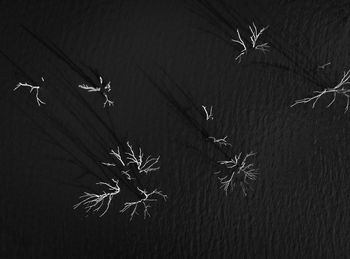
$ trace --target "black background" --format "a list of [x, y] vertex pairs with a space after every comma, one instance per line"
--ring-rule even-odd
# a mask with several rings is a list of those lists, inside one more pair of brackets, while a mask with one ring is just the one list
[[[327, 110], [328, 98], [321, 99], [313, 110], [310, 105], [289, 106], [296, 100], [308, 96], [315, 90], [323, 90], [290, 72], [262, 65], [253, 65], [258, 60], [287, 63], [274, 48], [267, 54], [258, 53], [245, 57], [239, 65], [234, 59], [238, 51], [212, 33], [221, 34], [221, 30], [193, 11], [200, 7], [188, 1], [129, 1], [0, 1], [0, 49], [37, 81], [43, 75], [47, 88], [42, 91], [43, 98], [56, 95], [50, 91], [50, 84], [60, 86], [62, 75], [75, 85], [82, 82], [67, 66], [25, 32], [21, 24], [54, 42], [74, 60], [98, 69], [112, 84], [112, 93], [115, 103], [112, 113], [118, 136], [141, 146], [149, 153], [161, 155], [161, 169], [144, 180], [150, 188], [158, 187], [169, 196], [167, 202], [160, 201], [151, 207], [151, 218], [144, 219], [141, 214], [130, 222], [128, 215], [119, 213], [123, 201], [133, 199], [132, 193], [115, 200], [107, 214], [101, 218], [96, 215], [85, 216], [83, 210], [73, 210], [72, 206], [84, 190], [78, 184], [94, 187], [96, 179], [90, 178], [78, 181], [74, 177], [79, 174], [79, 168], [67, 162], [69, 155], [51, 144], [28, 115], [41, 122], [39, 109], [46, 109], [47, 105], [37, 107], [34, 96], [26, 91], [11, 91], [17, 83], [27, 80], [4, 56], [0, 58], [0, 78], [1, 82], [0, 109], [1, 120], [0, 233], [1, 258], [345, 258], [349, 256], [349, 158], [349, 113], [344, 113], [346, 99], [340, 98]], [[311, 69], [306, 57], [310, 57], [318, 64], [333, 63], [323, 71], [335, 83], [349, 67], [349, 22], [350, 8], [345, 1], [324, 2], [314, 1], [273, 1], [267, 2], [231, 1], [228, 6], [245, 18], [241, 23], [246, 27], [253, 21], [261, 21], [260, 26], [270, 25], [266, 40], [272, 37], [297, 57], [300, 50], [306, 55], [300, 62]], [[191, 94], [199, 105], [213, 105], [215, 120], [208, 127], [220, 136], [227, 135], [233, 146], [233, 153], [257, 151], [255, 162], [261, 173], [249, 194], [244, 198], [239, 188], [225, 196], [206, 157], [187, 147], [185, 142], [206, 151], [197, 135], [167, 103], [140, 70], [140, 66], [160, 82], [165, 78], [159, 66]], [[74, 138], [89, 139], [90, 129], [79, 128], [74, 121], [58, 109], [54, 113], [72, 130]], [[76, 149], [59, 134], [53, 131], [54, 125], [41, 121], [70, 151]], [[86, 95], [93, 108], [103, 115], [101, 99]], [[93, 143], [90, 150], [95, 151]]]

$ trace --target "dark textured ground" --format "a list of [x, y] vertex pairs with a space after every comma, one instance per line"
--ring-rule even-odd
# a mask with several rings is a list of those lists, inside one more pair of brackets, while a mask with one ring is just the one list
[[[189, 10], [189, 5], [180, 1], [101, 1], [97, 3], [58, 1], [51, 3], [47, 1], [0, 1], [0, 49], [19, 63], [29, 74], [38, 79], [43, 76], [56, 84], [61, 72], [76, 81], [68, 68], [21, 29], [19, 25], [24, 25], [55, 42], [73, 59], [97, 68], [111, 81], [116, 104], [113, 117], [121, 136], [139, 143], [150, 153], [161, 155], [161, 171], [151, 176], [149, 185], [161, 188], [169, 197], [168, 201], [155, 204], [151, 210], [152, 217], [145, 220], [140, 216], [129, 222], [127, 216], [119, 213], [120, 205], [117, 201], [103, 218], [92, 216], [85, 218], [82, 211], [73, 211], [72, 207], [83, 190], [64, 183], [71, 182], [78, 168], [57, 158], [68, 156], [48, 143], [37, 128], [18, 107], [27, 108], [23, 100], [34, 97], [23, 92], [12, 93], [12, 88], [23, 78], [5, 58], [0, 58], [1, 95], [0, 100], [1, 130], [0, 147], [2, 168], [0, 178], [0, 258], [346, 258], [350, 256], [349, 235], [349, 168], [349, 113], [344, 114], [345, 100], [340, 97], [332, 108], [326, 109], [327, 100], [321, 100], [313, 111], [309, 104], [289, 108], [295, 99], [303, 98], [317, 88], [289, 73], [267, 67], [251, 65], [247, 60], [238, 65], [234, 60], [236, 51], [202, 29], [217, 30]], [[349, 68], [349, 21], [350, 7], [343, 3], [299, 3], [294, 1], [264, 4], [241, 2], [230, 5], [250, 22], [254, 16], [281, 34], [273, 35], [288, 45], [304, 51], [322, 64], [332, 61], [329, 76], [336, 81], [342, 72]], [[196, 135], [167, 104], [136, 66], [143, 67], [157, 79], [162, 79], [162, 74], [155, 64], [159, 64], [201, 104], [213, 105], [216, 116], [216, 132], [229, 136], [235, 152], [257, 151], [256, 161], [260, 174], [253, 191], [245, 198], [239, 188], [227, 196], [220, 190], [212, 169], [206, 158], [178, 142], [199, 143], [194, 140]], [[278, 59], [279, 55], [272, 51], [263, 60]], [[93, 105], [100, 105], [99, 101], [92, 99]], [[262, 56], [249, 56], [250, 61]], [[73, 127], [74, 123], [67, 120], [67, 125]], [[31, 112], [38, 108], [32, 105]]]

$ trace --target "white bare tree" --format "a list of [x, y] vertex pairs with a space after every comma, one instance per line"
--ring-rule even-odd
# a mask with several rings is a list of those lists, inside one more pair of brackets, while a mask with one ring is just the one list
[[103, 106], [105, 108], [108, 103], [108, 106], [113, 106], [114, 104], [114, 102], [113, 101], [109, 99], [108, 94], [111, 90], [111, 81], [104, 85], [104, 81], [102, 77], [100, 75], [99, 79], [100, 83], [100, 87], [96, 87], [90, 86], [86, 84], [79, 84], [78, 87], [87, 91], [88, 92], [101, 92], [103, 95], [105, 99]]
[[[29, 93], [30, 92], [31, 94], [34, 90], [35, 91], [36, 101], [39, 107], [42, 104], [46, 104], [45, 102], [40, 99], [39, 95], [39, 91], [41, 87], [42, 86], [32, 85], [30, 84], [25, 82], [23, 83], [19, 82], [13, 90], [14, 91], [21, 87], [29, 87], [30, 89]], [[41, 79], [44, 83], [44, 79], [42, 76]]]
[[137, 155], [134, 153], [132, 145], [128, 142], [127, 141], [127, 145], [129, 149], [129, 152], [125, 152], [126, 156], [126, 160], [128, 161], [126, 165], [135, 164], [137, 167], [139, 173], [143, 173], [148, 174], [148, 173], [156, 171], [160, 169], [161, 168], [155, 165], [159, 162], [159, 160], [160, 156], [153, 158], [151, 156], [147, 156], [146, 160], [145, 158], [144, 160], [144, 154], [141, 149], [140, 147], [139, 150], [139, 154]]
[[241, 45], [242, 46], [242, 50], [240, 51], [239, 55], [236, 56], [235, 60], [238, 60], [238, 63], [242, 62], [241, 61], [241, 57], [247, 53], [247, 51], [248, 51], [246, 46], [244, 42], [241, 37], [239, 30], [237, 28], [237, 33], [238, 39], [231, 39], [232, 41]]
[[[268, 51], [270, 47], [268, 43], [258, 43], [259, 38], [263, 33], [270, 26], [263, 27], [262, 29], [258, 30], [254, 22], [253, 21], [252, 26], [248, 26], [251, 33], [250, 40], [252, 45], [249, 49], [262, 51], [264, 53]], [[236, 60], [237, 60], [239, 64], [241, 61], [242, 56], [248, 53], [248, 50], [247, 44], [243, 41], [241, 35], [239, 31], [239, 29], [236, 30], [237, 34], [237, 39], [232, 38], [231, 40], [235, 43], [241, 45], [242, 49], [235, 59]]]
[[257, 42], [259, 38], [266, 29], [268, 29], [269, 26], [263, 27], [258, 33], [258, 30], [256, 26], [253, 21], [252, 26], [249, 26], [250, 31], [252, 35], [251, 34], [250, 39], [252, 44], [252, 48], [258, 50], [262, 51], [263, 52], [269, 51], [269, 47], [268, 43], [265, 43], [257, 44]]
[[112, 179], [114, 186], [104, 182], [98, 182], [97, 185], [104, 185], [108, 187], [107, 193], [105, 190], [102, 194], [99, 194], [84, 192], [84, 195], [83, 195], [78, 198], [83, 199], [83, 200], [73, 206], [74, 209], [77, 209], [80, 205], [84, 206], [87, 214], [91, 211], [96, 212], [100, 211], [105, 203], [105, 199], [107, 201], [104, 209], [100, 216], [101, 217], [107, 212], [110, 206], [112, 200], [114, 196], [118, 194], [120, 192], [119, 181], [117, 180]]
[[139, 206], [143, 207], [144, 220], [147, 216], [150, 217], [150, 215], [148, 210], [151, 206], [150, 203], [158, 201], [157, 196], [163, 198], [165, 202], [167, 198], [167, 195], [163, 194], [162, 191], [159, 191], [156, 189], [151, 192], [147, 192], [146, 190], [141, 190], [141, 189], [137, 187], [138, 190], [142, 193], [143, 197], [139, 200], [132, 202], [124, 202], [124, 207], [120, 210], [121, 214], [130, 209], [132, 209], [130, 215], [130, 221], [132, 220], [135, 214], [139, 215], [138, 214], [137, 210]]
[[329, 108], [335, 101], [337, 96], [342, 96], [346, 98], [345, 114], [347, 112], [349, 107], [350, 89], [348, 86], [350, 83], [350, 70], [347, 71], [344, 71], [343, 76], [337, 85], [331, 88], [325, 88], [324, 90], [320, 91], [314, 91], [315, 95], [311, 97], [304, 98], [296, 101], [290, 106], [292, 107], [299, 104], [303, 104], [307, 103], [312, 102], [312, 108], [314, 108], [319, 99], [323, 96], [329, 94], [333, 95], [331, 102], [325, 107]]
[[[224, 189], [227, 196], [228, 191], [233, 191], [233, 189], [238, 183], [241, 187], [245, 197], [247, 194], [247, 187], [249, 184], [249, 180], [256, 180], [258, 174], [258, 170], [254, 168], [254, 163], [248, 163], [247, 160], [250, 157], [255, 155], [255, 153], [251, 152], [242, 157], [242, 153], [235, 155], [233, 159], [222, 161], [218, 161], [219, 165], [224, 165], [228, 170], [229, 168], [230, 173], [218, 178], [220, 184], [220, 188]], [[219, 171], [214, 174], [220, 174], [223, 172]]]

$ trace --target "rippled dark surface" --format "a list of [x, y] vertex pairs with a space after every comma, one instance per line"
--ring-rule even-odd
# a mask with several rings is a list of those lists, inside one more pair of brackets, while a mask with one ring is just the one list
[[[68, 184], [79, 169], [61, 161], [68, 156], [46, 141], [37, 128], [17, 107], [26, 107], [24, 100], [33, 96], [11, 92], [13, 88], [22, 78], [5, 58], [0, 58], [1, 92], [0, 98], [1, 134], [0, 242], [2, 258], [345, 258], [349, 256], [349, 159], [349, 113], [344, 114], [345, 100], [340, 97], [333, 106], [327, 109], [327, 98], [323, 99], [312, 110], [310, 105], [290, 106], [296, 99], [302, 98], [319, 89], [289, 72], [251, 64], [255, 60], [278, 60], [280, 56], [273, 51], [265, 56], [260, 54], [249, 56], [239, 65], [233, 60], [237, 52], [212, 34], [204, 31], [220, 32], [206, 21], [191, 11], [190, 4], [179, 1], [110, 1], [65, 3], [2, 1], [0, 10], [1, 32], [0, 49], [18, 62], [35, 78], [44, 77], [56, 83], [61, 73], [75, 82], [79, 82], [66, 66], [26, 34], [19, 26], [24, 25], [45, 36], [65, 50], [72, 59], [97, 68], [111, 81], [116, 104], [113, 115], [118, 133], [125, 138], [136, 141], [150, 153], [161, 155], [161, 170], [150, 177], [149, 186], [159, 187], [169, 195], [168, 201], [155, 204], [151, 209], [152, 217], [145, 220], [140, 215], [130, 222], [128, 216], [119, 213], [121, 203], [115, 202], [108, 213], [102, 218], [95, 216], [84, 217], [83, 211], [73, 211], [72, 207], [83, 190]], [[349, 67], [349, 20], [350, 8], [345, 1], [341, 3], [299, 3], [295, 1], [273, 2], [263, 4], [241, 1], [245, 3], [231, 3], [232, 8], [244, 17], [246, 26], [256, 17], [278, 34], [273, 36], [290, 46], [301, 49], [321, 64], [333, 62], [327, 73], [334, 82]], [[256, 162], [261, 174], [246, 198], [238, 188], [227, 196], [220, 188], [212, 167], [205, 157], [180, 143], [190, 143], [204, 150], [196, 134], [167, 103], [140, 71], [137, 67], [143, 67], [159, 81], [163, 78], [158, 65], [191, 94], [199, 104], [213, 105], [216, 118], [212, 129], [223, 135], [228, 135], [235, 152], [257, 151]], [[92, 98], [92, 105], [100, 105], [99, 101]]]

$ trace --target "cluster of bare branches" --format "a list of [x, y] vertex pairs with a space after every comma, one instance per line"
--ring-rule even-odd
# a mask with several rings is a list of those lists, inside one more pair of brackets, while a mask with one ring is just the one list
[[[13, 90], [14, 91], [21, 87], [28, 87], [30, 88], [30, 92], [31, 94], [34, 90], [36, 94], [36, 101], [39, 107], [42, 104], [46, 104], [45, 102], [40, 99], [39, 95], [39, 91], [41, 87], [42, 86], [33, 85], [25, 82], [23, 83], [19, 82]], [[41, 79], [44, 83], [44, 79], [42, 76]]]
[[247, 48], [245, 43], [242, 39], [239, 31], [237, 28], [237, 32], [238, 40], [236, 39], [231, 39], [232, 41], [241, 45], [243, 49], [241, 50], [240, 54], [236, 56], [235, 60], [238, 60], [238, 63], [242, 62], [241, 61], [241, 57], [247, 53]]
[[113, 106], [114, 104], [114, 102], [109, 99], [108, 94], [111, 90], [111, 81], [110, 81], [107, 83], [106, 84], [101, 76], [99, 77], [100, 87], [96, 87], [90, 86], [86, 84], [81, 84], [77, 86], [80, 88], [86, 90], [89, 92], [101, 92], [105, 99], [105, 101], [103, 105], [104, 109], [107, 104], [109, 105], [107, 106]]
[[135, 164], [137, 167], [139, 173], [143, 173], [147, 174], [151, 172], [159, 170], [160, 167], [155, 166], [159, 161], [160, 156], [153, 158], [151, 156], [147, 156], [146, 160], [145, 158], [144, 160], [144, 155], [140, 147], [139, 150], [139, 154], [136, 156], [133, 150], [132, 145], [128, 142], [127, 141], [127, 145], [130, 151], [124, 153], [128, 156], [126, 158], [128, 162], [126, 165]]
[[[259, 50], [263, 52], [264, 53], [268, 51], [270, 47], [268, 43], [263, 43], [259, 44], [257, 43], [259, 39], [259, 38], [263, 33], [269, 26], [264, 27], [258, 31], [258, 30], [254, 22], [253, 21], [252, 26], [248, 26], [251, 33], [250, 39], [252, 47], [250, 48], [253, 50]], [[242, 46], [242, 50], [240, 51], [239, 55], [236, 56], [235, 60], [237, 60], [239, 64], [241, 61], [241, 57], [246, 54], [248, 53], [248, 49], [246, 43], [243, 41], [239, 31], [239, 29], [237, 29], [237, 35], [238, 39], [230, 39], [234, 42]]]
[[[129, 140], [127, 143], [128, 151], [124, 152], [125, 156], [124, 160], [118, 146], [116, 150], [111, 149], [110, 153], [108, 153], [118, 160], [121, 165], [121, 166], [125, 168], [121, 173], [126, 176], [127, 176], [128, 181], [129, 180], [133, 179], [129, 173], [129, 171], [133, 168], [129, 168], [130, 165], [135, 164], [138, 173], [143, 173], [147, 174], [158, 170], [161, 168], [157, 165], [159, 161], [160, 157], [160, 156], [156, 157], [148, 156], [144, 160], [144, 154], [141, 148], [139, 148], [139, 152], [138, 155], [136, 155], [131, 144], [130, 145]], [[106, 162], [102, 162], [103, 165], [113, 167], [118, 166], [114, 163]]]
[[[125, 152], [125, 159], [126, 161], [123, 160], [119, 147], [118, 146], [116, 151], [112, 149], [109, 153], [118, 160], [122, 166], [126, 167], [130, 165], [131, 164], [135, 164], [139, 173], [144, 173], [146, 174], [150, 172], [156, 171], [160, 169], [160, 167], [155, 165], [159, 162], [160, 156], [156, 157], [147, 156], [146, 160], [145, 158], [144, 160], [144, 153], [143, 153], [141, 148], [139, 148], [139, 153], [137, 156], [135, 153], [132, 146], [128, 140], [127, 145], [129, 149], [130, 150]], [[103, 162], [104, 165], [111, 166], [116, 166], [116, 164]]]
[[[121, 176], [130, 181], [136, 179], [132, 176], [136, 173], [144, 173], [147, 175], [148, 173], [156, 171], [161, 167], [157, 166], [160, 156], [154, 158], [149, 156], [144, 160], [144, 154], [141, 148], [139, 148], [139, 153], [136, 155], [131, 144], [127, 141], [127, 151], [121, 153], [119, 146], [114, 150], [112, 148], [109, 154], [119, 162]], [[109, 208], [112, 198], [121, 191], [118, 185], [118, 181], [112, 180], [117, 185], [113, 187], [106, 183], [100, 182], [97, 184], [109, 186], [109, 192], [103, 192], [102, 194], [86, 193], [79, 198], [84, 199], [72, 207], [75, 209], [84, 204], [87, 213], [93, 208], [93, 212], [97, 212], [103, 208], [104, 200], [108, 200], [107, 205], [101, 216], [105, 214]], [[128, 202], [124, 203], [124, 208], [119, 212], [124, 212], [133, 206], [130, 219], [131, 221], [135, 213], [136, 215], [138, 205], [145, 207], [144, 208], [144, 217], [150, 216], [148, 209], [150, 208], [149, 203], [158, 201], [154, 196], [161, 196], [165, 201], [168, 196], [156, 189], [151, 192], [147, 192], [146, 190], [142, 190], [138, 187], [136, 187], [143, 197], [139, 200], [134, 202]], [[117, 167], [119, 164], [112, 162], [101, 162], [104, 166], [111, 167]], [[129, 167], [134, 164], [136, 167]]]
[[151, 206], [150, 203], [155, 202], [159, 199], [155, 198], [158, 196], [162, 198], [163, 198], [165, 202], [167, 198], [167, 195], [163, 194], [162, 191], [159, 191], [156, 189], [151, 192], [147, 192], [146, 190], [142, 190], [138, 187], [136, 188], [142, 193], [143, 197], [143, 198], [133, 202], [125, 202], [124, 205], [123, 209], [120, 210], [121, 213], [123, 213], [129, 209], [132, 208], [132, 210], [130, 216], [130, 221], [132, 220], [134, 215], [136, 214], [138, 215], [137, 209], [139, 205], [144, 207], [143, 208], [144, 220], [147, 216], [150, 217], [150, 215], [148, 210]]
[[108, 210], [110, 206], [112, 200], [114, 196], [118, 194], [120, 192], [119, 181], [117, 180], [112, 179], [114, 186], [104, 182], [98, 182], [97, 185], [104, 185], [108, 187], [108, 191], [107, 192], [103, 191], [103, 193], [99, 194], [84, 192], [84, 195], [83, 195], [78, 198], [83, 199], [83, 200], [73, 206], [74, 209], [76, 209], [80, 206], [83, 205], [87, 213], [91, 210], [93, 210], [93, 212], [97, 212], [101, 210], [102, 209], [106, 199], [107, 203], [104, 210], [103, 211], [100, 215], [101, 218]]
[[349, 107], [350, 89], [350, 88], [346, 87], [350, 84], [350, 70], [346, 71], [344, 71], [343, 76], [337, 85], [331, 88], [325, 88], [324, 90], [320, 91], [314, 91], [315, 95], [311, 97], [304, 98], [296, 101], [290, 106], [292, 107], [298, 104], [307, 103], [312, 102], [312, 108], [314, 108], [317, 102], [320, 98], [321, 97], [328, 94], [332, 94], [333, 96], [332, 100], [331, 101], [326, 107], [328, 108], [335, 102], [337, 95], [343, 96], [346, 98], [347, 102], [345, 109], [345, 112], [347, 112]]
[[256, 26], [253, 21], [253, 26], [249, 26], [250, 31], [252, 35], [251, 34], [250, 39], [252, 44], [252, 48], [258, 50], [262, 51], [263, 52], [269, 51], [269, 47], [268, 43], [257, 44], [257, 42], [259, 38], [266, 29], [268, 29], [269, 26], [267, 26], [263, 28], [258, 32], [258, 30]]
[[[233, 189], [238, 183], [241, 187], [245, 197], [247, 194], [247, 188], [249, 185], [249, 180], [253, 181], [257, 179], [258, 170], [254, 168], [254, 163], [247, 163], [247, 159], [255, 155], [255, 153], [251, 152], [242, 157], [242, 153], [239, 153], [239, 155], [235, 155], [233, 159], [222, 161], [218, 161], [219, 164], [225, 166], [226, 169], [229, 169], [230, 173], [218, 178], [222, 187], [227, 195], [228, 191], [233, 191]], [[214, 174], [220, 174], [223, 172], [219, 171]]]
[[210, 136], [209, 139], [213, 140], [213, 143], [216, 143], [220, 145], [218, 146], [233, 146], [228, 142], [227, 141], [227, 136], [226, 136], [223, 138], [218, 139], [212, 136]]

